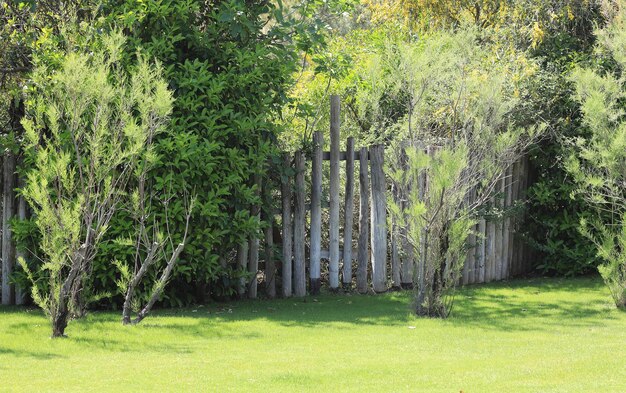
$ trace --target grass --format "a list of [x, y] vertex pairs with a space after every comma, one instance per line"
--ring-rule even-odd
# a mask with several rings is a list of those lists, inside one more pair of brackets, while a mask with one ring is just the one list
[[523, 280], [466, 288], [459, 292], [452, 317], [447, 320], [417, 319], [409, 314], [410, 293], [393, 293], [377, 296], [342, 296], [324, 295], [316, 298], [212, 304], [184, 310], [163, 310], [149, 317], [140, 326], [122, 327], [116, 313], [94, 313], [69, 325], [67, 339], [49, 339], [49, 324], [39, 311], [0, 307], [0, 391], [109, 391], [316, 392], [339, 391], [374, 392], [626, 392], [626, 313], [615, 310], [607, 291], [597, 278]]

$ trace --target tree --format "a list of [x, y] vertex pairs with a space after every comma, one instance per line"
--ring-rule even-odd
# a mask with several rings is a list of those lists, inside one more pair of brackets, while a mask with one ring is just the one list
[[[176, 214], [183, 214], [186, 220], [183, 235], [170, 232], [170, 218], [171, 212], [169, 206], [174, 196], [170, 191], [168, 198], [162, 200], [166, 214], [164, 223], [157, 222], [155, 217], [150, 211], [154, 199], [160, 199], [149, 188], [147, 176], [153, 163], [151, 159], [147, 159], [139, 165], [137, 187], [131, 198], [131, 209], [136, 225], [134, 241], [124, 242], [134, 249], [134, 265], [132, 269], [122, 261], [116, 260], [116, 264], [121, 274], [121, 278], [117, 282], [120, 291], [124, 296], [124, 301], [122, 309], [122, 321], [124, 325], [139, 323], [146, 317], [155, 303], [160, 298], [187, 241], [191, 216], [193, 210], [194, 198], [188, 200], [184, 192], [181, 197], [186, 204], [184, 212], [177, 211]], [[151, 289], [147, 296], [143, 307], [137, 300], [137, 289], [149, 270], [154, 269], [154, 265], [160, 268], [158, 277], [153, 280]], [[137, 309], [137, 316], [131, 322], [131, 316], [133, 309]], [[155, 135], [149, 133], [148, 140], [150, 144]], [[160, 260], [166, 260], [165, 266], [161, 267]], [[176, 239], [180, 241], [175, 244]]]
[[[174, 92], [175, 99], [170, 125], [172, 132], [155, 136], [155, 149], [159, 158], [149, 171], [150, 186], [154, 192], [166, 194], [170, 188], [176, 192], [198, 195], [190, 223], [195, 235], [189, 238], [180, 258], [187, 263], [175, 266], [165, 301], [171, 306], [206, 300], [207, 295], [226, 297], [236, 294], [237, 278], [243, 275], [232, 257], [239, 244], [254, 236], [260, 236], [261, 224], [256, 216], [251, 214], [251, 206], [260, 204], [259, 191], [250, 179], [256, 174], [266, 176], [268, 159], [275, 150], [275, 140], [280, 131], [275, 122], [286, 99], [285, 91], [291, 82], [295, 63], [295, 51], [288, 18], [283, 19], [283, 10], [268, 1], [221, 0], [208, 2], [201, 0], [165, 0], [161, 2], [119, 0], [106, 3], [105, 9], [111, 22], [121, 23], [128, 35], [127, 59], [139, 48], [163, 64], [164, 74]], [[98, 271], [104, 278], [103, 287], [110, 288], [115, 277], [108, 274], [106, 260], [111, 253], [128, 262], [134, 258], [125, 245], [108, 244], [107, 255], [98, 266]], [[169, 216], [171, 232], [183, 234], [186, 224], [185, 214]], [[129, 217], [122, 217], [111, 225], [111, 236], [128, 236], [128, 228], [123, 224]], [[157, 199], [149, 212], [158, 222], [165, 223], [165, 208]], [[174, 199], [168, 208], [183, 211], [183, 201]]]
[[[519, 101], [515, 92], [523, 88], [523, 83], [517, 85], [505, 76], [514, 73], [508, 64], [484, 63], [488, 50], [476, 45], [475, 30], [465, 30], [454, 34], [442, 33], [431, 36], [422, 43], [406, 42], [394, 45], [383, 66], [383, 73], [374, 74], [387, 93], [403, 97], [404, 115], [393, 127], [398, 130], [390, 148], [397, 159], [392, 161], [390, 174], [401, 198], [391, 200], [392, 214], [399, 226], [403, 227], [409, 249], [407, 253], [417, 259], [417, 267], [414, 278], [415, 294], [415, 310], [417, 314], [445, 318], [451, 312], [454, 292], [462, 270], [467, 248], [467, 240], [478, 218], [497, 191], [495, 185], [509, 165], [513, 164], [540, 134], [542, 127], [528, 128], [518, 127], [511, 116]], [[376, 95], [369, 103], [378, 108]]]
[[[69, 319], [84, 312], [86, 300], [84, 290], [92, 273], [94, 258], [113, 216], [126, 198], [128, 185], [135, 174], [138, 162], [151, 153], [151, 136], [162, 130], [171, 111], [173, 97], [161, 75], [161, 67], [149, 64], [141, 55], [132, 71], [127, 75], [120, 61], [125, 43], [122, 33], [116, 32], [94, 37], [94, 42], [86, 47], [77, 46], [71, 38], [71, 33], [66, 32], [66, 47], [60, 49], [60, 67], [56, 69], [36, 60], [26, 103], [26, 116], [22, 122], [25, 132], [24, 151], [31, 165], [22, 193], [34, 211], [44, 259], [39, 268], [48, 279], [47, 285], [42, 287], [33, 282], [32, 292], [33, 300], [51, 317], [53, 338], [63, 336]], [[35, 282], [33, 273], [22, 259], [21, 264], [31, 279]]]
[[626, 2], [620, 1], [615, 4], [609, 25], [605, 28], [597, 32], [599, 43], [599, 52], [604, 61], [598, 69], [578, 68], [571, 74], [571, 80], [576, 84], [576, 98], [580, 104], [583, 117], [583, 124], [589, 133], [571, 140], [569, 156], [566, 167], [575, 180], [578, 186], [576, 193], [583, 196], [596, 212], [595, 216], [581, 220], [581, 232], [596, 244], [598, 256], [604, 261], [598, 268], [612, 295], [617, 307], [626, 309], [626, 120], [624, 116], [623, 104], [626, 97], [626, 56], [623, 51], [626, 44]]

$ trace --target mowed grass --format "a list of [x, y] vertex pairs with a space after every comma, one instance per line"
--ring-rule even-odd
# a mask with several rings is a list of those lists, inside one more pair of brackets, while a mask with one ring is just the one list
[[223, 304], [212, 304], [184, 310], [160, 310], [136, 327], [122, 327], [117, 313], [94, 313], [69, 325], [67, 339], [50, 339], [48, 322], [39, 311], [0, 307], [0, 390], [36, 392], [51, 391], [101, 391], [310, 392], [350, 391], [364, 392], [626, 392], [626, 313], [615, 310], [601, 280], [585, 278], [523, 280], [466, 288], [459, 292], [452, 317], [446, 320], [418, 319], [410, 315], [410, 293], [392, 293], [376, 296], [325, 295], [304, 300], [246, 301]]

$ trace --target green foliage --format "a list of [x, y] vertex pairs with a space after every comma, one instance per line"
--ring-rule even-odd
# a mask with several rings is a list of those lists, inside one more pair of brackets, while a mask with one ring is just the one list
[[57, 70], [44, 60], [36, 59], [26, 103], [26, 116], [22, 122], [25, 137], [23, 149], [32, 166], [27, 174], [22, 194], [33, 210], [39, 237], [39, 247], [43, 256], [43, 263], [38, 266], [39, 277], [45, 277], [48, 285], [40, 288], [33, 273], [22, 259], [20, 263], [32, 282], [32, 299], [53, 319], [54, 335], [62, 334], [69, 314], [79, 315], [83, 312], [92, 280], [92, 262], [98, 251], [97, 247], [108, 230], [111, 218], [124, 202], [128, 184], [139, 162], [153, 157], [150, 146], [154, 135], [158, 134], [171, 110], [172, 98], [158, 66], [152, 66], [140, 57], [131, 74], [127, 75], [121, 65], [124, 39], [120, 32], [99, 36], [100, 45], [77, 51], [74, 46], [59, 49], [61, 61]]
[[598, 32], [599, 44], [599, 53], [612, 58], [617, 66], [614, 70], [606, 69], [576, 68], [570, 76], [576, 85], [576, 99], [580, 102], [583, 124], [589, 131], [588, 135], [571, 139], [570, 154], [566, 162], [566, 168], [578, 185], [576, 193], [582, 196], [597, 212], [595, 216], [581, 221], [581, 232], [596, 245], [598, 255], [604, 263], [598, 268], [609, 288], [618, 307], [626, 307], [626, 128], [624, 117], [623, 103], [626, 98], [626, 77], [623, 73], [626, 62], [623, 50], [626, 44], [626, 4], [619, 2], [617, 12], [612, 18], [608, 26]]
[[[169, 127], [171, 132], [155, 137], [156, 160], [148, 176], [150, 188], [157, 194], [174, 194], [167, 206], [172, 234], [182, 233], [185, 225], [184, 202], [180, 195], [198, 195], [190, 224], [191, 234], [173, 274], [172, 285], [167, 288], [163, 296], [164, 304], [177, 306], [203, 300], [214, 293], [234, 293], [234, 259], [228, 259], [226, 267], [219, 264], [219, 256], [234, 255], [230, 251], [250, 235], [260, 230], [261, 224], [250, 213], [250, 206], [259, 202], [256, 188], [250, 180], [254, 173], [266, 174], [268, 159], [276, 150], [276, 138], [280, 130], [276, 125], [295, 66], [295, 44], [304, 48], [316, 44], [315, 31], [303, 31], [307, 23], [287, 17], [283, 9], [265, 1], [242, 1], [234, 0], [211, 2], [195, 0], [168, 0], [157, 2], [129, 0], [108, 2], [104, 11], [109, 23], [120, 24], [128, 34], [128, 45], [123, 58], [128, 68], [138, 49], [147, 57], [159, 60], [163, 66], [165, 76], [176, 98]], [[130, 263], [133, 255], [114, 241], [101, 244], [101, 256], [93, 268], [101, 289], [113, 288], [118, 274], [109, 268], [112, 257]], [[121, 213], [110, 223], [110, 238], [127, 237], [132, 230], [127, 215]], [[150, 210], [156, 222], [165, 222], [165, 208], [161, 200], [153, 200]], [[306, 42], [294, 42], [292, 34]], [[146, 295], [152, 288], [146, 287], [142, 290]]]
[[[511, 64], [487, 63], [490, 47], [477, 45], [477, 32], [471, 29], [454, 33], [437, 33], [420, 42], [398, 41], [373, 62], [381, 65], [364, 86], [372, 86], [374, 81], [391, 95], [405, 97], [402, 117], [393, 124], [393, 119], [385, 118], [393, 132], [391, 175], [396, 189], [405, 195], [400, 202], [391, 201], [393, 217], [405, 228], [409, 251], [417, 260], [416, 285], [416, 312], [421, 315], [447, 317], [452, 308], [455, 287], [460, 277], [467, 247], [466, 243], [479, 215], [495, 192], [494, 186], [498, 178], [543, 131], [542, 127], [518, 127], [514, 115], [519, 102], [519, 90], [524, 89], [524, 80], [512, 81], [502, 75], [514, 71]], [[381, 96], [374, 88], [367, 96], [368, 108], [380, 108]], [[473, 202], [465, 203], [470, 194]], [[379, 116], [383, 119], [386, 112], [382, 111]]]

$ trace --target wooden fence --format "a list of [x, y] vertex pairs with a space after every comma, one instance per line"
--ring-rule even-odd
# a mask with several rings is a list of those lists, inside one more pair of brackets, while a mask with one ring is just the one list
[[[283, 166], [295, 168], [295, 176], [282, 178], [281, 193], [281, 238], [282, 258], [280, 287], [282, 296], [305, 296], [307, 292], [314, 294], [319, 292], [322, 282], [322, 273], [327, 274], [327, 282], [331, 290], [351, 287], [354, 283], [358, 292], [365, 293], [371, 288], [376, 292], [383, 292], [392, 287], [412, 287], [415, 261], [408, 254], [400, 251], [405, 245], [387, 226], [387, 195], [391, 188], [383, 172], [385, 146], [377, 145], [355, 149], [353, 138], [346, 138], [344, 152], [340, 147], [340, 102], [338, 96], [332, 96], [331, 102], [330, 151], [323, 151], [324, 141], [323, 134], [317, 131], [313, 136], [313, 152], [308, 157], [301, 151], [283, 156]], [[504, 279], [529, 271], [528, 249], [517, 234], [521, 218], [506, 217], [502, 219], [481, 218], [475, 229], [481, 236], [472, 236], [469, 241], [471, 246], [465, 262], [461, 284], [481, 283]], [[9, 224], [13, 218], [26, 219], [25, 201], [14, 194], [17, 183], [15, 156], [6, 152], [3, 164], [2, 267], [2, 304], [21, 304], [24, 300], [23, 293], [9, 281], [19, 255], [16, 251]], [[251, 272], [251, 280], [239, 279], [238, 295], [256, 298], [258, 283], [264, 281], [265, 292], [268, 297], [276, 296], [278, 267], [272, 226], [264, 230], [263, 243], [264, 256], [260, 256], [262, 238], [255, 236], [238, 246], [236, 262], [239, 269]], [[524, 199], [528, 181], [528, 165], [526, 159], [522, 159], [507, 170], [498, 183], [499, 194], [506, 196], [493, 201], [505, 210], [513, 206], [515, 201]], [[340, 193], [341, 182], [340, 172], [343, 161], [345, 165], [343, 200]], [[323, 183], [326, 178], [329, 182], [329, 199], [323, 201]], [[354, 175], [358, 164], [358, 202], [354, 191], [357, 180]], [[257, 206], [252, 208], [252, 214], [260, 217], [261, 209]], [[324, 174], [324, 161], [330, 161], [329, 171]], [[257, 175], [253, 181], [261, 188], [261, 177]], [[228, 263], [223, 256], [222, 264]], [[309, 160], [310, 172], [306, 169]]]
[[16, 251], [15, 243], [13, 239], [11, 227], [11, 221], [16, 217], [21, 220], [25, 220], [27, 211], [25, 201], [23, 197], [17, 197], [15, 190], [18, 185], [18, 178], [16, 172], [16, 155], [10, 151], [6, 151], [3, 158], [2, 184], [2, 239], [1, 244], [2, 250], [1, 254], [2, 262], [2, 276], [1, 280], [2, 292], [1, 301], [3, 305], [23, 304], [25, 297], [23, 291], [11, 282], [11, 277], [16, 265], [16, 259], [25, 256], [20, 252]]
[[[415, 260], [407, 253], [399, 252], [404, 243], [387, 228], [387, 195], [390, 188], [383, 171], [385, 146], [377, 145], [355, 149], [353, 138], [346, 138], [344, 151], [340, 151], [340, 103], [338, 95], [331, 99], [330, 151], [323, 151], [324, 141], [322, 133], [316, 132], [313, 136], [313, 152], [309, 158], [302, 152], [296, 152], [293, 160], [295, 167], [295, 184], [290, 183], [291, 179], [284, 177], [282, 187], [282, 293], [283, 297], [307, 295], [307, 280], [310, 294], [318, 294], [321, 284], [321, 272], [327, 272], [329, 289], [336, 290], [342, 285], [348, 289], [354, 282], [359, 293], [366, 293], [370, 287], [375, 292], [383, 292], [392, 287], [412, 287]], [[475, 229], [478, 236], [472, 234], [461, 280], [462, 284], [483, 283], [507, 278], [530, 271], [529, 250], [517, 234], [522, 216], [506, 216], [481, 218]], [[491, 202], [502, 211], [510, 211], [517, 201], [524, 199], [528, 181], [528, 160], [524, 158], [510, 167], [497, 183], [498, 198]], [[322, 185], [325, 175], [329, 181], [327, 226], [322, 223]], [[276, 274], [272, 264], [271, 272], [265, 269], [266, 292], [272, 295], [274, 283], [266, 279]], [[359, 207], [354, 207], [355, 167], [358, 163]], [[345, 191], [342, 200], [340, 190], [341, 162], [345, 162]], [[258, 281], [256, 277], [248, 283], [248, 295], [255, 298]], [[310, 161], [310, 192], [306, 191], [307, 157]], [[254, 273], [258, 267], [258, 256], [249, 256], [255, 263], [248, 265]], [[330, 161], [328, 173], [323, 173], [323, 161]], [[327, 249], [322, 249], [323, 229], [327, 238]], [[289, 166], [292, 158], [285, 154], [284, 165]], [[327, 268], [322, 269], [322, 261], [327, 261]], [[356, 240], [357, 248], [351, 247]]]

